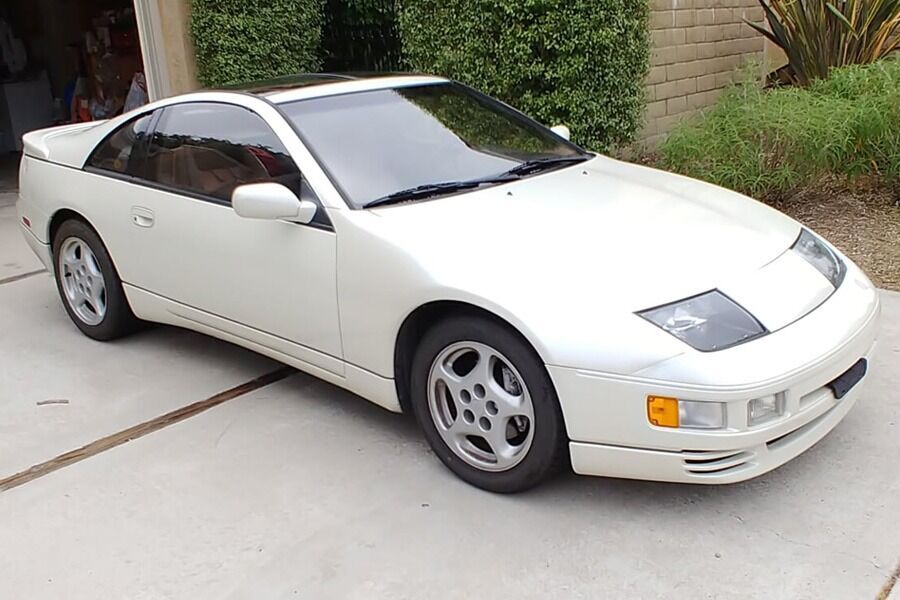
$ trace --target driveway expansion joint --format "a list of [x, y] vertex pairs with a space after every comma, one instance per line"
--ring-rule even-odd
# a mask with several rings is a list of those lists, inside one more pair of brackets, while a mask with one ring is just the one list
[[891, 593], [900, 578], [900, 561], [898, 561], [897, 565], [890, 575], [889, 575], [882, 588], [876, 597], [876, 600], [886, 600], [891, 597]]
[[38, 270], [26, 272], [0, 279], [0, 285], [8, 284], [28, 278], [38, 274], [47, 273], [47, 269], [40, 269]]
[[93, 456], [187, 419], [226, 402], [282, 380], [296, 373], [292, 367], [282, 367], [204, 399], [174, 410], [144, 422], [96, 440], [85, 445], [28, 468], [13, 475], [0, 480], [0, 493], [7, 491]]

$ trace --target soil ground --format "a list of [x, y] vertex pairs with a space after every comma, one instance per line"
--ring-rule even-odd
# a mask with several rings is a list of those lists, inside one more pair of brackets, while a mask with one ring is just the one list
[[874, 186], [863, 181], [848, 185], [844, 182], [825, 180], [815, 187], [801, 191], [784, 200], [771, 201], [771, 205], [805, 224], [830, 241], [855, 262], [867, 273], [876, 286], [900, 292], [900, 190]]

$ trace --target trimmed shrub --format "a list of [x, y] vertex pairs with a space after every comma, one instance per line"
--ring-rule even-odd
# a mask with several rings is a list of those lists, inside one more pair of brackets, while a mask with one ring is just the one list
[[566, 124], [572, 129], [574, 140], [592, 149], [603, 150], [631, 141], [641, 124], [644, 101], [644, 79], [648, 68], [649, 46], [648, 21], [649, 5], [647, 0], [400, 0], [399, 23], [403, 54], [412, 69], [450, 77], [500, 98], [547, 125]]
[[394, 0], [327, 0], [325, 7], [325, 20], [323, 32], [324, 68], [329, 71], [395, 71], [400, 69], [400, 46], [398, 33], [396, 27], [396, 4]]
[[830, 79], [813, 81], [809, 88], [792, 87], [763, 90], [753, 81], [727, 89], [716, 105], [698, 117], [677, 127], [660, 147], [662, 167], [755, 196], [778, 197], [810, 184], [823, 175], [836, 175], [851, 179], [864, 175], [873, 175], [889, 185], [900, 181], [900, 60], [887, 59], [867, 66], [851, 66], [833, 70]]
[[321, 67], [320, 51], [323, 17], [323, 0], [191, 0], [191, 31], [197, 56], [198, 76], [201, 83], [211, 87], [269, 78], [293, 73], [317, 71]]

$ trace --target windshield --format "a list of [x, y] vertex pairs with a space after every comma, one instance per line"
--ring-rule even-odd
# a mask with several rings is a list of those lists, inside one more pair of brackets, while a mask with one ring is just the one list
[[[448, 82], [377, 90], [301, 100], [280, 106], [353, 207], [359, 208], [402, 191], [438, 184], [469, 182], [499, 176], [524, 163], [541, 159], [574, 158], [587, 156], [585, 152], [523, 115], [477, 92], [459, 84]], [[549, 160], [545, 164], [558, 168], [572, 162]]]

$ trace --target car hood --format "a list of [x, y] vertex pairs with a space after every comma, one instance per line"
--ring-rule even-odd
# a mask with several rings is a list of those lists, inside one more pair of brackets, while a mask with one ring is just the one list
[[375, 210], [390, 242], [402, 246], [429, 274], [449, 286], [465, 288], [476, 294], [497, 298], [526, 295], [544, 302], [562, 302], [637, 311], [719, 287], [725, 282], [756, 271], [788, 250], [800, 231], [797, 222], [760, 203], [736, 193], [684, 177], [600, 156], [586, 163], [475, 192]]

